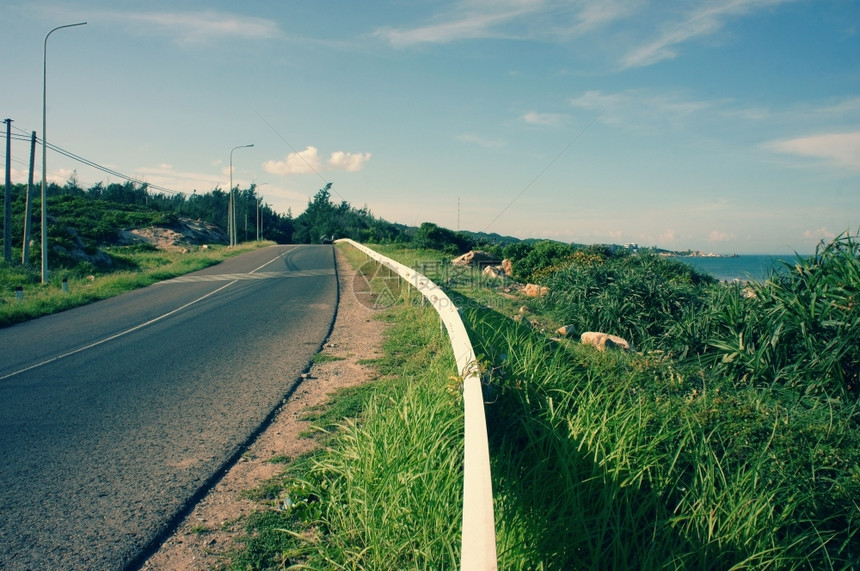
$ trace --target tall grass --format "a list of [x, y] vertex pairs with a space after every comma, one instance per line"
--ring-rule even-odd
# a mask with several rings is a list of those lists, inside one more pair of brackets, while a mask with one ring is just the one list
[[[855, 364], [857, 250], [855, 241], [842, 237], [785, 273], [754, 289], [718, 284], [694, 272], [654, 257], [588, 255], [570, 261], [575, 265], [547, 278], [553, 292], [537, 317], [630, 336], [641, 352], [601, 352], [565, 340], [555, 341], [486, 307], [487, 291], [460, 293], [459, 302], [488, 381], [487, 406], [500, 569], [855, 569], [860, 561], [860, 404], [850, 385]], [[314, 568], [449, 568], [458, 566], [461, 438], [460, 408], [440, 381], [455, 370], [434, 316], [413, 307], [388, 314], [399, 332], [389, 339], [383, 372], [399, 381], [372, 396], [360, 420], [344, 422], [331, 447], [287, 486], [294, 522], [277, 536], [293, 542], [277, 551], [282, 566], [294, 563]], [[744, 333], [744, 350], [722, 347], [719, 340], [739, 338]]]
[[612, 569], [617, 568], [738, 569], [742, 568], [827, 569], [850, 567], [860, 555], [858, 510], [860, 465], [857, 406], [796, 399], [798, 395], [732, 388], [731, 382], [705, 387], [702, 379], [691, 382], [664, 360], [552, 344], [529, 329], [504, 322], [488, 312], [472, 311], [468, 314], [486, 361], [495, 363], [493, 384], [497, 399], [488, 407], [496, 494], [500, 564], [506, 568]]
[[708, 344], [712, 350], [707, 357], [710, 363], [732, 375], [752, 383], [787, 385], [806, 391], [826, 393], [836, 397], [851, 395], [856, 398], [860, 389], [860, 247], [856, 237], [843, 235], [828, 243], [817, 246], [814, 256], [806, 258], [798, 257], [794, 263], [783, 262], [782, 271], [773, 271], [765, 283], [752, 286], [750, 296], [729, 298], [723, 307], [712, 307], [712, 332]]
[[246, 551], [234, 555], [232, 569], [251, 569], [296, 566], [306, 568], [359, 569], [442, 569], [458, 567], [461, 531], [463, 430], [462, 409], [455, 387], [456, 366], [446, 336], [442, 332], [434, 309], [403, 303], [380, 314], [393, 323], [384, 342], [385, 356], [376, 363], [384, 379], [378, 382], [362, 405], [359, 418], [342, 420], [331, 432], [325, 450], [304, 462], [300, 473], [293, 469], [290, 477], [280, 479], [277, 510], [251, 519]]

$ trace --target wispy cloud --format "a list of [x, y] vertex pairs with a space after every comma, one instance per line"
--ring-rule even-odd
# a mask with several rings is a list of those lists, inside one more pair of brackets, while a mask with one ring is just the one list
[[276, 37], [281, 34], [277, 23], [269, 19], [245, 16], [214, 10], [205, 10], [192, 12], [173, 12], [169, 11], [135, 12], [108, 11], [102, 12], [92, 19], [117, 25], [126, 25], [142, 33], [153, 33], [169, 37], [176, 43], [182, 45], [200, 44], [227, 38], [252, 39], [256, 40]]
[[671, 93], [657, 93], [645, 90], [631, 90], [614, 93], [605, 93], [598, 90], [591, 90], [568, 100], [569, 104], [575, 107], [601, 113], [601, 122], [612, 124], [621, 124], [632, 128], [651, 127], [655, 124], [678, 124], [692, 115], [716, 108], [721, 102], [709, 100], [698, 100], [688, 99], [679, 94]]
[[531, 11], [528, 6], [521, 8], [505, 6], [496, 7], [486, 6], [484, 11], [474, 10], [469, 10], [464, 13], [457, 14], [442, 22], [409, 29], [380, 28], [375, 32], [376, 36], [385, 39], [395, 47], [403, 47], [417, 44], [432, 43], [444, 43], [461, 40], [495, 37], [501, 36], [498, 26]]
[[830, 133], [816, 134], [802, 137], [772, 141], [764, 144], [764, 148], [777, 152], [824, 159], [831, 164], [851, 169], [860, 170], [860, 131], [843, 133]]
[[628, 17], [643, 4], [643, 0], [582, 0], [573, 3], [559, 0], [505, 0], [501, 1], [461, 0], [453, 4], [449, 9], [435, 17], [435, 22], [413, 27], [401, 28], [383, 27], [376, 30], [374, 35], [385, 40], [395, 47], [405, 47], [421, 44], [438, 44], [464, 40], [495, 38], [534, 39], [561, 38], [580, 35], [616, 20]]
[[697, 38], [713, 34], [723, 28], [729, 19], [745, 15], [757, 10], [796, 0], [720, 0], [722, 1], [701, 3], [698, 7], [686, 13], [685, 17], [679, 21], [666, 25], [662, 33], [656, 39], [629, 51], [622, 60], [622, 67], [626, 68], [652, 65], [660, 61], [677, 57], [680, 45]]
[[465, 143], [474, 144], [487, 148], [497, 148], [505, 146], [505, 141], [494, 139], [489, 139], [477, 136], [477, 135], [465, 133], [457, 136], [457, 140]]
[[557, 126], [562, 123], [566, 116], [561, 114], [545, 113], [540, 113], [533, 111], [531, 111], [523, 115], [522, 120], [529, 124], [547, 126]]
[[[618, 65], [623, 69], [653, 65], [661, 61], [678, 57], [684, 44], [718, 33], [735, 19], [772, 7], [797, 0], [509, 0], [496, 1], [476, 0], [457, 0], [431, 18], [429, 22], [413, 26], [378, 28], [373, 34], [398, 48], [424, 44], [440, 44], [466, 40], [487, 39], [510, 39], [540, 41], [565, 42], [589, 35], [610, 50], [621, 49]], [[636, 41], [629, 25], [636, 22], [635, 28], [655, 30]]]

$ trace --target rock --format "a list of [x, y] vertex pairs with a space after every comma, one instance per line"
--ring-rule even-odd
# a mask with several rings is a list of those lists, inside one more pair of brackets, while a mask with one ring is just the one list
[[511, 260], [507, 259], [503, 259], [501, 265], [503, 270], [505, 274], [512, 277], [513, 275], [512, 263]]
[[559, 328], [556, 332], [564, 337], [571, 337], [575, 335], [575, 330], [573, 325], [566, 325]]
[[519, 308], [519, 313], [521, 314], [525, 314], [530, 312], [529, 308], [526, 306], [524, 305]]
[[458, 266], [494, 266], [500, 264], [500, 260], [491, 254], [487, 252], [479, 250], [473, 250], [454, 259], [451, 263]]
[[629, 343], [624, 339], [614, 335], [598, 332], [584, 332], [581, 336], [581, 343], [594, 346], [600, 351], [605, 351], [606, 349], [617, 348], [630, 351]]
[[501, 279], [507, 276], [505, 274], [500, 266], [491, 266], [487, 265], [481, 273], [486, 277], [494, 279]]
[[154, 245], [157, 249], [176, 251], [181, 251], [191, 246], [201, 245], [208, 250], [208, 243], [224, 244], [228, 242], [227, 235], [218, 227], [208, 223], [183, 217], [179, 217], [168, 225], [134, 229], [128, 229], [120, 231], [120, 244], [129, 244], [146, 243]]
[[523, 291], [526, 296], [533, 297], [538, 297], [543, 296], [549, 293], [549, 288], [545, 286], [541, 286], [534, 284], [527, 284]]

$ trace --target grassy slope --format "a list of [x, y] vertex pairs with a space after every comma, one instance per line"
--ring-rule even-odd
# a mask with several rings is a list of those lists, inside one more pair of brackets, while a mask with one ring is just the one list
[[[669, 568], [688, 569], [767, 568], [788, 569], [849, 568], [858, 559], [858, 500], [860, 496], [860, 422], [856, 401], [797, 391], [791, 386], [765, 386], [741, 382], [719, 369], [705, 369], [663, 353], [600, 353], [567, 341], [552, 341], [533, 327], [515, 323], [510, 317], [516, 310], [510, 299], [471, 283], [463, 283], [460, 302], [493, 391], [489, 412], [500, 568]], [[359, 425], [373, 431], [374, 417], [412, 408], [399, 400], [387, 400], [387, 406], [368, 409], [358, 424], [347, 423], [347, 440], [361, 444], [348, 453], [334, 448], [328, 461], [337, 465], [335, 482], [348, 481], [357, 495], [342, 494], [333, 502], [322, 485], [318, 501], [322, 504], [354, 503], [361, 512], [369, 504], [386, 506], [391, 515], [406, 507], [388, 505], [400, 497], [377, 495], [376, 480], [410, 481], [389, 466], [364, 464], [362, 450], [374, 450], [374, 443], [395, 441], [390, 431], [404, 431], [400, 438], [411, 439], [415, 427], [402, 424], [359, 439], [352, 431]], [[410, 568], [423, 566], [427, 559], [376, 559], [379, 549], [398, 543], [386, 535], [391, 520], [381, 519], [370, 544], [362, 523], [336, 540], [337, 548], [329, 552], [327, 533], [317, 537], [316, 550], [326, 551], [327, 561], [356, 568], [384, 568], [383, 561]], [[379, 249], [409, 264], [440, 257], [431, 252], [401, 254], [396, 248]], [[413, 534], [426, 535], [442, 512], [431, 512], [413, 523]], [[541, 315], [541, 303], [530, 302], [531, 322], [552, 323], [554, 312]], [[348, 509], [339, 529], [350, 529], [359, 516]], [[433, 450], [434, 441], [410, 441], [415, 446]], [[456, 498], [456, 481], [440, 494]], [[404, 313], [411, 331], [422, 321]], [[456, 562], [456, 538], [451, 537], [447, 546]], [[388, 350], [404, 354], [398, 344]]]

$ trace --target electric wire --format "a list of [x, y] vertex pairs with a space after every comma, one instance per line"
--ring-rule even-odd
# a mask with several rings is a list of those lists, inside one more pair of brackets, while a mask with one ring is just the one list
[[585, 133], [603, 114], [602, 111], [597, 115], [564, 147], [560, 153], [548, 163], [538, 175], [531, 180], [491, 222], [485, 226], [482, 232], [487, 230], [527, 191], [567, 152], [570, 147], [582, 137]]
[[[180, 194], [186, 195], [190, 193], [175, 190], [141, 180], [104, 166], [69, 151], [49, 142], [44, 145], [53, 151], [85, 165], [116, 177], [157, 191], [175, 195]], [[11, 134], [10, 139], [17, 141], [30, 141], [32, 135], [14, 126], [12, 127], [23, 134]], [[37, 143], [41, 144], [42, 140], [37, 136]], [[21, 164], [27, 164], [15, 159], [12, 160]], [[5, 153], [3, 155], [5, 159]]]

